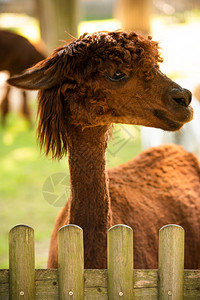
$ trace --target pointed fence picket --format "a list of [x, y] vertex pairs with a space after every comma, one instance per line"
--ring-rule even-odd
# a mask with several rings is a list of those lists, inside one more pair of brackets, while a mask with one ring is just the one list
[[58, 269], [52, 270], [45, 269], [39, 270], [35, 270], [34, 261], [34, 230], [28, 226], [22, 225], [17, 225], [10, 231], [9, 240], [9, 270], [0, 270], [0, 300], [69, 300], [73, 299], [78, 300], [116, 300], [120, 299], [129, 300], [184, 300], [200, 300], [200, 270], [184, 270], [184, 232], [183, 228], [177, 225], [167, 225], [160, 229], [159, 236], [159, 255], [158, 270], [133, 270], [133, 231], [130, 227], [123, 225], [116, 225], [109, 229], [108, 234], [108, 270], [84, 270], [83, 239], [83, 232], [81, 228], [75, 225], [66, 225], [59, 230], [58, 237], [58, 254], [59, 264]]

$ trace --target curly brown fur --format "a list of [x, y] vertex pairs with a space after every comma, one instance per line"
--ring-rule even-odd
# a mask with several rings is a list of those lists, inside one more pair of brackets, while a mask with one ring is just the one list
[[[52, 156], [59, 159], [68, 152], [71, 184], [71, 196], [57, 219], [51, 241], [48, 265], [51, 269], [58, 266], [57, 251], [57, 232], [61, 225], [73, 223], [83, 227], [85, 268], [106, 268], [106, 237], [108, 228], [117, 223], [124, 223], [134, 227], [136, 237], [142, 233], [135, 243], [135, 267], [155, 267], [157, 259], [157, 232], [161, 223], [176, 222], [185, 226], [187, 231], [194, 233], [199, 219], [195, 218], [195, 224], [189, 224], [188, 214], [194, 214], [194, 205], [198, 206], [199, 184], [199, 172], [194, 171], [194, 159], [192, 155], [189, 164], [184, 168], [178, 164], [179, 176], [183, 170], [184, 181], [180, 181], [176, 175], [171, 179], [175, 171], [172, 167], [175, 166], [174, 160], [179, 158], [182, 154], [179, 148], [160, 148], [161, 159], [155, 149], [141, 156], [129, 164], [112, 170], [107, 173], [105, 155], [107, 143], [107, 136], [112, 123], [137, 124], [161, 128], [167, 130], [178, 130], [187, 122], [192, 119], [192, 110], [190, 106], [191, 93], [178, 85], [165, 76], [159, 69], [158, 63], [162, 61], [157, 43], [134, 33], [114, 32], [98, 32], [91, 35], [86, 34], [57, 49], [50, 57], [18, 76], [11, 78], [8, 82], [13, 85], [29, 89], [39, 89], [38, 100], [38, 117], [39, 121], [37, 131], [39, 143], [45, 150], [46, 154], [52, 153]], [[193, 241], [197, 250], [198, 237], [192, 234], [186, 259], [187, 266], [196, 267], [197, 263], [196, 253], [191, 246]], [[172, 190], [177, 197], [177, 190], [183, 195], [177, 206], [177, 212], [172, 212], [169, 217], [165, 213], [168, 203], [173, 210], [173, 205], [177, 200], [173, 195]], [[182, 182], [188, 181], [189, 173], [189, 169], [192, 173], [192, 179], [186, 187], [192, 190], [191, 196], [185, 193], [185, 186]], [[192, 207], [185, 207], [184, 202], [192, 202]], [[160, 213], [155, 207], [156, 214], [153, 209], [156, 204], [161, 209]], [[191, 265], [191, 258], [195, 255], [195, 263]], [[180, 211], [182, 221], [177, 217]], [[146, 226], [149, 219], [150, 229]], [[172, 149], [175, 155], [170, 155]], [[182, 156], [187, 160], [187, 154]], [[156, 163], [157, 158], [161, 166]], [[159, 178], [160, 185], [156, 184]]]

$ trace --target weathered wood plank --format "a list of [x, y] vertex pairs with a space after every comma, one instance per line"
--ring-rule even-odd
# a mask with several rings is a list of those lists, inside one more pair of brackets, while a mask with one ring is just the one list
[[166, 225], [160, 229], [159, 236], [159, 260], [158, 277], [159, 281], [158, 288], [159, 299], [166, 300], [170, 299], [175, 300], [183, 300], [184, 292], [184, 230], [181, 226], [175, 225]]
[[97, 286], [97, 287], [99, 286], [107, 288], [107, 270], [101, 269], [85, 269], [84, 271], [85, 283], [85, 287], [89, 288], [92, 287], [92, 288]]
[[85, 285], [85, 300], [106, 300], [108, 299], [107, 288], [107, 270], [103, 270], [99, 269], [100, 270], [91, 269], [90, 270], [86, 270], [84, 271]]
[[9, 270], [0, 269], [0, 299], [3, 300], [9, 300]]
[[11, 229], [9, 236], [9, 266], [10, 270], [9, 277], [9, 288], [10, 300], [21, 300], [23, 296], [23, 300], [35, 300], [35, 266], [34, 243], [34, 231], [31, 227], [24, 225], [18, 225]]
[[135, 269], [134, 272], [134, 289], [147, 288], [157, 288], [158, 284], [158, 272], [157, 270], [153, 270], [149, 269], [141, 270]]
[[58, 232], [58, 256], [59, 288], [59, 300], [81, 299], [80, 300], [84, 299], [84, 267], [83, 244], [83, 230], [79, 227], [75, 225], [66, 225], [61, 228]]
[[184, 275], [184, 300], [191, 300], [189, 299], [195, 300], [199, 300], [200, 298], [200, 270], [185, 270]]
[[108, 234], [108, 296], [109, 300], [114, 300], [121, 299], [132, 300], [134, 299], [133, 278], [133, 232], [131, 228], [125, 225], [116, 225], [109, 229]]
[[58, 271], [56, 268], [55, 270], [51, 269], [40, 269], [36, 270], [35, 279], [36, 277], [36, 300], [57, 300], [59, 299], [58, 292]]
[[134, 288], [135, 300], [149, 300], [149, 299], [153, 300], [157, 300], [158, 298], [158, 274], [157, 270], [134, 270]]
[[[134, 284], [135, 300], [158, 300], [158, 279], [157, 281], [158, 274], [158, 270], [134, 270]], [[36, 285], [36, 300], [58, 300], [58, 270], [37, 269], [35, 273]], [[85, 290], [85, 300], [108, 300], [107, 291], [107, 270], [84, 270]], [[184, 300], [200, 300], [200, 270], [184, 270]], [[0, 270], [0, 300], [9, 300], [9, 270]]]

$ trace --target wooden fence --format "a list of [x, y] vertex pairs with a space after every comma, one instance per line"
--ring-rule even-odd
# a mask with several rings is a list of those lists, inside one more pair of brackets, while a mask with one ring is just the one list
[[24, 225], [19, 225], [10, 230], [9, 243], [9, 270], [0, 270], [0, 300], [66, 300], [74, 299], [105, 300], [103, 299], [116, 300], [120, 299], [129, 300], [152, 300], [156, 299], [167, 300], [179, 300], [183, 299], [194, 300], [200, 300], [200, 270], [184, 270], [184, 231], [182, 227], [175, 225], [167, 225], [160, 229], [159, 236], [159, 266], [158, 270], [133, 270], [133, 233], [130, 227], [123, 225], [117, 225], [112, 227], [108, 232], [108, 270], [84, 270], [83, 249], [83, 233], [80, 227], [73, 225], [69, 225], [62, 227], [59, 231], [59, 268], [55, 270], [41, 269], [35, 270], [34, 259], [34, 232], [32, 228]]

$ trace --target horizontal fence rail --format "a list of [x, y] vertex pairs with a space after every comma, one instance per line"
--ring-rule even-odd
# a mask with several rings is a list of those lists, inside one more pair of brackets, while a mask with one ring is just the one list
[[159, 234], [159, 255], [158, 270], [133, 270], [133, 231], [130, 227], [123, 225], [117, 225], [112, 227], [108, 232], [108, 270], [84, 270], [83, 239], [83, 232], [81, 228], [75, 225], [66, 225], [59, 230], [58, 237], [58, 253], [59, 265], [58, 269], [52, 270], [45, 269], [39, 270], [35, 270], [34, 243], [34, 232], [32, 228], [24, 225], [17, 225], [10, 231], [9, 240], [9, 270], [0, 270], [0, 300], [66, 300], [71, 299], [102, 300], [106, 299], [113, 300], [121, 299], [128, 300], [166, 300], [184, 300], [200, 300], [200, 270], [184, 270], [184, 232], [183, 228], [177, 225], [168, 225], [161, 228]]

